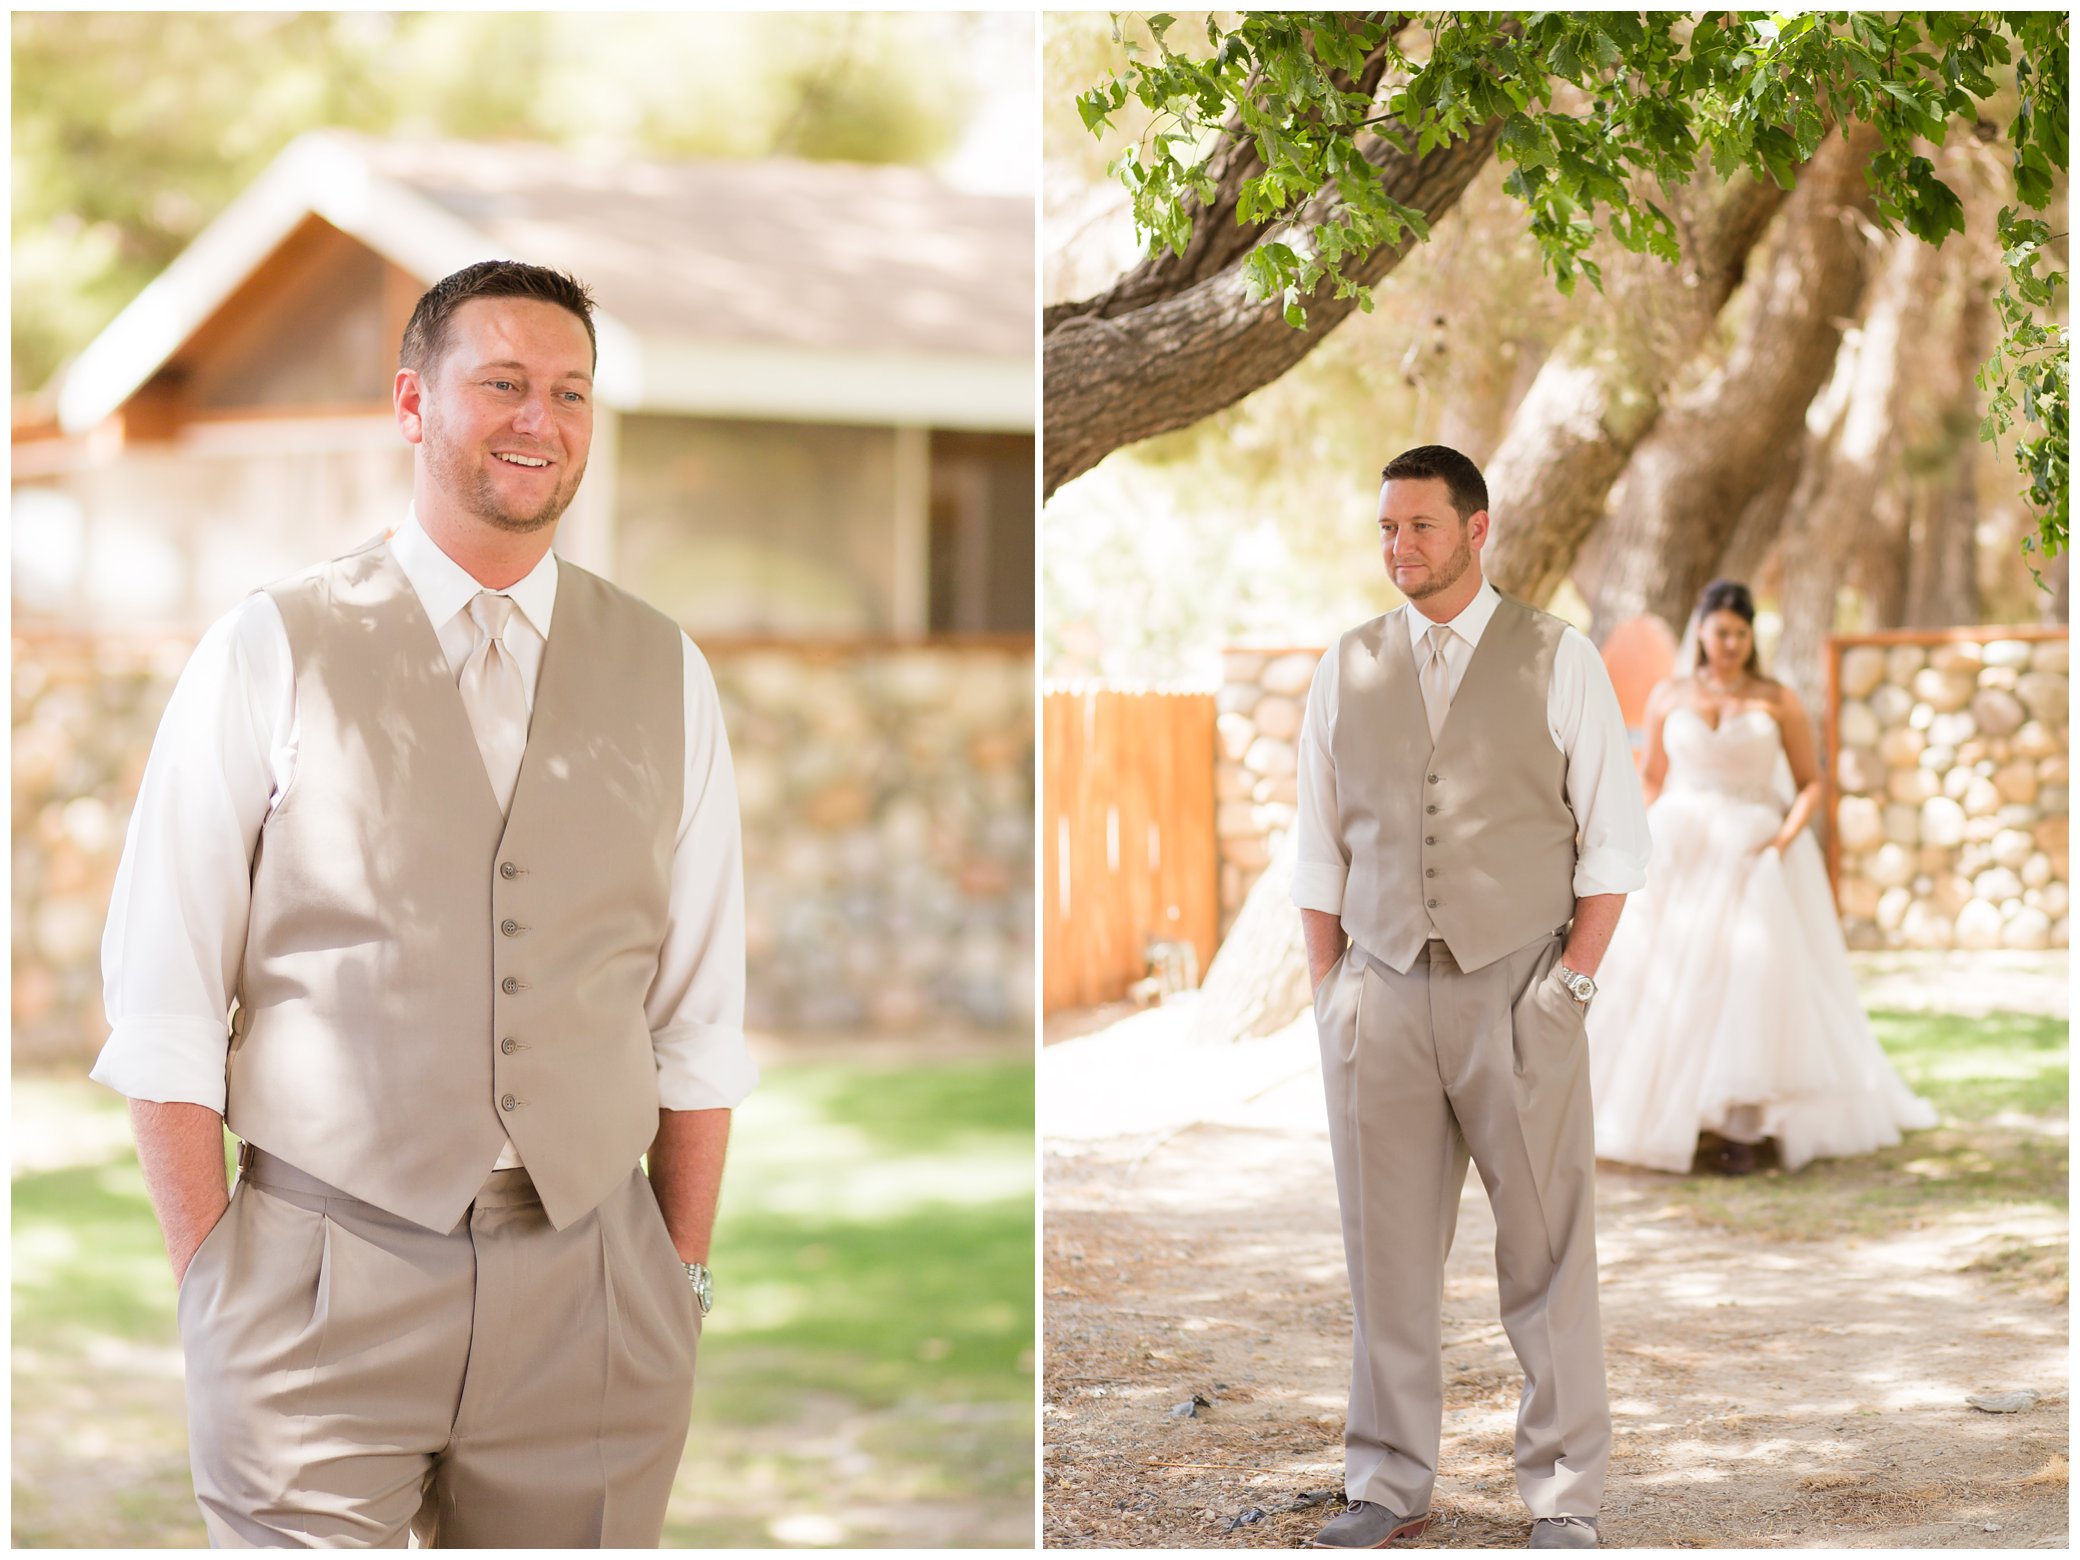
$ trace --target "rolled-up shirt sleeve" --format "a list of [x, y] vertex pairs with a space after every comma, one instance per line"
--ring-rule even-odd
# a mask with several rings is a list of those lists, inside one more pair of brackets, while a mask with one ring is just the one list
[[1566, 793], [1578, 827], [1578, 855], [1573, 884], [1577, 898], [1634, 892], [1645, 885], [1650, 845], [1643, 795], [1620, 707], [1609, 674], [1591, 641], [1571, 628], [1562, 635], [1556, 654], [1548, 709], [1555, 737], [1567, 759]]
[[128, 827], [103, 938], [104, 1011], [111, 1031], [89, 1076], [131, 1098], [225, 1108], [229, 1005], [245, 948], [253, 849], [275, 793], [282, 744], [293, 724], [293, 677], [285, 631], [271, 597], [256, 593], [204, 633], [176, 685], [154, 740]]
[[1338, 708], [1337, 657], [1333, 649], [1318, 664], [1310, 688], [1298, 746], [1295, 860], [1291, 897], [1296, 907], [1340, 915], [1350, 858], [1341, 838], [1335, 766], [1330, 741]]
[[669, 880], [668, 918], [657, 971], [646, 1002], [663, 1109], [690, 1110], [735, 1107], [759, 1081], [744, 1034], [746, 928], [740, 818], [733, 768], [713, 674], [698, 649], [683, 635], [685, 719], [685, 795]]

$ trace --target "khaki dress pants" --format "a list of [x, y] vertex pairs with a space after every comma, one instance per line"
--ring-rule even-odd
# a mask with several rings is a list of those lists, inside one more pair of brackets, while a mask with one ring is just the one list
[[227, 1212], [200, 1246], [179, 1292], [194, 1483], [212, 1547], [404, 1547], [410, 1537], [447, 1547], [655, 1547], [689, 1426], [698, 1308], [641, 1169], [599, 1208], [561, 1231], [551, 1227], [524, 1168], [493, 1172], [464, 1219], [450, 1233], [433, 1232], [347, 1196], [268, 1155], [250, 1153]]
[[1443, 1417], [1442, 1286], [1470, 1151], [1493, 1205], [1502, 1322], [1525, 1374], [1515, 1444], [1518, 1487], [1533, 1517], [1595, 1515], [1600, 1506], [1611, 1438], [1598, 1307], [1589, 1061], [1581, 1011], [1554, 975], [1562, 939], [1556, 933], [1472, 973], [1460, 971], [1436, 940], [1404, 975], [1353, 946], [1324, 978], [1315, 996], [1329, 1123], [1354, 1313], [1353, 1373], [1346, 1432], [1346, 1494], [1410, 1517], [1430, 1510]]

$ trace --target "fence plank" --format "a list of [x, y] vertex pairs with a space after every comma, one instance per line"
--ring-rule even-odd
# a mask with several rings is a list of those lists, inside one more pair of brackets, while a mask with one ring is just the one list
[[1213, 797], [1214, 699], [1211, 693], [1151, 693], [1080, 689], [1048, 692], [1043, 699], [1043, 1010], [1049, 1012], [1120, 999], [1147, 970], [1147, 943], [1152, 939], [1188, 941], [1194, 946], [1202, 973], [1214, 953], [1218, 916]]

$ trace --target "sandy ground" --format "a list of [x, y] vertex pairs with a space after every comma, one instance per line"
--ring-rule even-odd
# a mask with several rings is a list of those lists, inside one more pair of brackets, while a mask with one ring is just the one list
[[[1046, 1047], [1040, 1065], [1045, 1154], [1044, 1542], [1051, 1547], [1287, 1547], [1303, 1543], [1339, 1505], [1350, 1319], [1311, 1023], [1211, 1052], [1181, 1034], [1171, 1009]], [[2014, 1212], [1954, 1215], [1862, 1241], [1767, 1241], [1704, 1227], [1668, 1200], [1672, 1177], [1600, 1167], [1598, 1247], [1616, 1445], [1602, 1527], [1607, 1547], [2066, 1547], [2068, 1490], [2067, 1313], [2061, 1285], [2028, 1284], [1967, 1266], [2018, 1240], [2062, 1241], [2064, 1218]], [[1444, 1445], [1427, 1547], [1521, 1547], [1529, 1524], [1514, 1487], [1510, 1448], [1520, 1376], [1497, 1317], [1490, 1214], [1477, 1178], [1470, 1178], [1446, 1280]], [[1953, 1005], [1960, 992], [1987, 990], [1986, 969], [1864, 965], [1866, 997], [1887, 1006]], [[2001, 1006], [2064, 1012], [2064, 969], [2044, 962], [2002, 973]], [[1967, 1395], [2025, 1388], [2042, 1398], [2023, 1413], [1993, 1416], [1967, 1406]]]

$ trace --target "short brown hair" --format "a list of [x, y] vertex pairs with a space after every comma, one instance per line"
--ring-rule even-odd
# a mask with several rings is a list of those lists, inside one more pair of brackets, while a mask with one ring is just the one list
[[425, 373], [446, 348], [450, 322], [461, 305], [474, 299], [507, 297], [535, 299], [558, 305], [578, 317], [586, 329], [596, 368], [597, 336], [593, 321], [594, 300], [587, 286], [566, 272], [516, 261], [498, 260], [478, 262], [441, 279], [418, 300], [404, 333], [399, 351], [399, 367]]
[[1489, 500], [1485, 480], [1475, 463], [1461, 452], [1443, 445], [1427, 445], [1411, 449], [1393, 458], [1382, 470], [1382, 481], [1438, 479], [1444, 482], [1457, 517], [1463, 522], [1475, 513], [1487, 509]]

